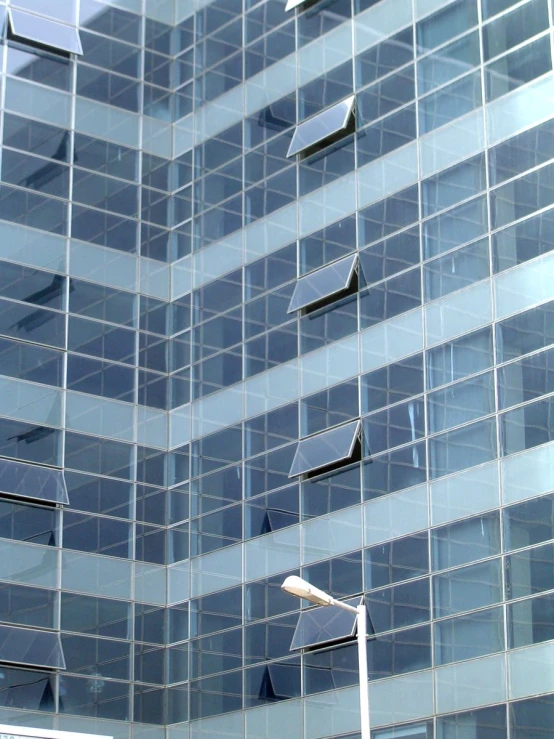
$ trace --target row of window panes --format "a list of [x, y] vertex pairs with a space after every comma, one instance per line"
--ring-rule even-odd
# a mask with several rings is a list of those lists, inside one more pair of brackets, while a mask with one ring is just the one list
[[[523, 378], [519, 377], [524, 400], [530, 400], [543, 393], [548, 394], [550, 386], [550, 369], [552, 351], [539, 352], [553, 341], [548, 329], [541, 327], [552, 311], [552, 305], [548, 303], [500, 323], [502, 338], [498, 346], [502, 361], [506, 362], [535, 351], [539, 353], [498, 369], [505, 377], [506, 388], [514, 383], [510, 378], [514, 373], [517, 379], [520, 370], [528, 375], [528, 384], [523, 385]], [[427, 390], [447, 385], [493, 366], [492, 332], [488, 327], [427, 351]], [[423, 392], [423, 371], [420, 354], [411, 358], [376, 370], [362, 377], [362, 408], [364, 413], [377, 410]], [[359, 415], [357, 381], [352, 380], [304, 399], [301, 403], [303, 424], [302, 435], [308, 435]], [[295, 440], [298, 434], [297, 405], [293, 404], [245, 422], [251, 436], [246, 443], [253, 452]], [[240, 427], [233, 427], [198, 442], [197, 454], [210, 454], [207, 450], [226, 438], [225, 448], [233, 451], [224, 457], [230, 461], [239, 461], [242, 457], [241, 445], [236, 448], [228, 437], [236, 429], [241, 440]], [[281, 429], [272, 442], [265, 441], [261, 449], [258, 442], [267, 435], [266, 424], [268, 429], [277, 427]], [[505, 409], [512, 402], [503, 396], [499, 401]], [[320, 407], [325, 410], [321, 414], [316, 410]], [[311, 404], [315, 409], [310, 415]]]
[[[429, 571], [426, 534], [392, 542], [388, 546], [409, 548], [410, 553], [409, 564], [405, 562], [388, 573], [396, 583], [408, 579], [410, 583], [372, 591], [366, 598], [373, 634], [384, 632], [430, 620], [430, 578], [417, 579], [419, 575]], [[455, 569], [433, 577], [434, 618], [442, 618], [462, 612], [486, 607], [502, 600], [500, 559], [490, 559], [480, 564]], [[431, 550], [446, 559], [439, 566], [451, 566], [500, 553], [500, 539], [497, 516], [489, 514], [434, 530], [438, 538]], [[552, 577], [545, 574], [545, 566], [553, 557], [554, 548], [551, 543], [520, 551], [505, 560], [508, 599], [520, 598], [550, 590], [554, 587]], [[537, 543], [552, 536], [552, 495], [507, 508], [505, 513], [516, 517], [504, 519], [508, 523], [507, 536], [515, 538], [511, 548]], [[7, 611], [2, 620], [30, 625], [42, 625], [46, 611], [53, 613], [52, 607], [54, 592], [8, 585], [4, 592]], [[389, 566], [383, 559], [386, 546], [365, 550], [366, 576], [372, 585], [379, 585]], [[350, 561], [351, 568], [346, 581], [342, 581], [339, 590], [361, 593], [362, 577], [360, 553], [354, 552], [341, 559]], [[13, 606], [21, 597], [25, 606], [20, 616], [14, 616]], [[550, 531], [547, 521], [537, 521], [536, 516], [546, 512], [550, 515]], [[209, 633], [216, 625], [213, 613], [206, 623]], [[282, 653], [264, 655], [273, 659], [286, 655]], [[201, 601], [193, 601], [191, 605], [193, 614]], [[294, 629], [296, 620], [287, 619], [289, 628]], [[279, 626], [280, 619], [269, 621], [268, 625]], [[195, 616], [196, 633], [201, 622]], [[521, 572], [527, 573], [523, 579], [517, 580]], [[181, 630], [183, 640], [188, 632]], [[205, 604], [215, 599], [208, 597]], [[240, 629], [231, 632], [240, 635]], [[522, 568], [526, 561], [529, 568]], [[181, 619], [182, 627], [187, 623]]]

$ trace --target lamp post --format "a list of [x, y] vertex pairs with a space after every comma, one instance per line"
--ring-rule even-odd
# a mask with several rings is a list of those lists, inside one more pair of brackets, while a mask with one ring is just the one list
[[336, 606], [344, 610], [356, 613], [357, 617], [357, 636], [359, 671], [359, 683], [361, 730], [361, 739], [370, 739], [370, 724], [368, 682], [367, 647], [367, 612], [364, 602], [356, 607], [340, 601], [297, 576], [288, 576], [281, 586], [284, 591], [295, 596], [323, 606]]

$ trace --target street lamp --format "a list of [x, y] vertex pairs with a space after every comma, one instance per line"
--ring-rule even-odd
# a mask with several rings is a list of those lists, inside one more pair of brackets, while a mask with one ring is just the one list
[[335, 599], [330, 595], [312, 585], [298, 576], [288, 576], [281, 586], [284, 591], [295, 596], [323, 606], [336, 606], [344, 610], [356, 613], [357, 617], [357, 636], [359, 671], [359, 683], [361, 730], [361, 739], [370, 739], [370, 724], [368, 682], [367, 647], [367, 613], [365, 604], [363, 603], [356, 607]]

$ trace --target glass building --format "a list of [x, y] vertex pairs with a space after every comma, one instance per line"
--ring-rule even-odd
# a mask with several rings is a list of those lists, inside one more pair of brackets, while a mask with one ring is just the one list
[[554, 78], [552, 67], [552, 3], [546, 0], [0, 0], [2, 36], [0, 238], [0, 724], [96, 733], [122, 739], [320, 739], [358, 736], [358, 675], [353, 626], [282, 592], [279, 585], [292, 573], [354, 605], [364, 596], [368, 611], [371, 721], [375, 739], [537, 739], [551, 736], [554, 717]]

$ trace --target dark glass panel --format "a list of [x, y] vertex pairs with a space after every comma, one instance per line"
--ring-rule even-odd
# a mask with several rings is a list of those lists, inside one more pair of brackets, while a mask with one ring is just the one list
[[87, 716], [124, 721], [128, 720], [130, 715], [129, 710], [130, 687], [129, 683], [112, 680], [104, 680], [102, 676], [76, 677], [65, 675], [60, 678], [60, 711], [70, 715]]
[[506, 707], [502, 705], [443, 716], [437, 719], [437, 739], [450, 739], [455, 736], [463, 735], [469, 739], [507, 739]]
[[502, 455], [507, 455], [546, 443], [554, 439], [554, 429], [551, 421], [554, 405], [554, 396], [543, 400], [536, 401], [502, 414], [499, 419], [502, 437]]
[[369, 616], [369, 632], [375, 634], [425, 622], [430, 620], [430, 582], [428, 578], [403, 583], [386, 589], [373, 591], [365, 596], [365, 600]]
[[65, 631], [82, 633], [119, 639], [129, 639], [131, 635], [130, 612], [130, 604], [126, 602], [110, 599], [66, 593], [61, 593], [61, 629]]
[[434, 478], [459, 471], [494, 459], [497, 455], [496, 418], [488, 419], [433, 437], [429, 443], [430, 477]]
[[245, 464], [245, 493], [247, 497], [252, 497], [289, 484], [289, 473], [292, 461], [295, 454], [296, 445], [292, 444], [273, 451], [253, 458]]
[[6, 419], [0, 419], [0, 454], [22, 460], [39, 464], [56, 465], [60, 464], [60, 431], [44, 426], [36, 426]]
[[65, 439], [65, 459], [67, 467], [80, 471], [103, 475], [109, 475], [125, 479], [131, 479], [132, 473], [132, 458], [133, 446], [125, 443], [70, 432], [66, 432]]
[[544, 642], [554, 639], [554, 594], [550, 593], [546, 595], [524, 600], [508, 605], [509, 648], [516, 648]]
[[4, 622], [34, 627], [51, 629], [55, 628], [57, 600], [58, 596], [55, 591], [32, 587], [25, 587], [13, 584], [1, 583], [0, 588], [0, 619]]
[[69, 549], [125, 558], [132, 557], [132, 550], [131, 529], [129, 523], [119, 520], [87, 515], [66, 510], [63, 521], [63, 545]]
[[364, 463], [363, 470], [364, 496], [366, 500], [373, 499], [409, 487], [425, 482], [427, 478], [427, 470], [425, 444], [421, 443], [378, 456]]
[[433, 530], [431, 536], [432, 566], [434, 570], [446, 569], [500, 554], [500, 530], [498, 513], [491, 513], [444, 526]]
[[257, 706], [301, 696], [301, 674], [300, 659], [297, 658], [258, 666], [245, 670], [244, 676], [245, 680], [244, 696], [245, 708]]
[[430, 350], [426, 353], [427, 367], [427, 385], [429, 389], [450, 383], [472, 374], [491, 367], [493, 362], [492, 333], [490, 327], [479, 331], [466, 335]]
[[358, 463], [348, 467], [301, 482], [302, 508], [302, 519], [305, 520], [310, 518], [327, 514], [360, 503], [361, 495], [361, 488], [360, 467]]
[[220, 591], [213, 594], [190, 600], [191, 636], [200, 636], [227, 629], [234, 626], [240, 626], [242, 619], [242, 586]]
[[349, 216], [331, 225], [300, 240], [299, 244], [300, 248], [299, 255], [300, 273], [305, 274], [350, 253], [355, 249], [356, 239], [356, 221], [355, 216]]
[[376, 637], [368, 642], [368, 663], [370, 680], [427, 668], [431, 667], [431, 635], [429, 626], [421, 626], [415, 628], [407, 629], [387, 635]]
[[424, 404], [422, 399], [414, 399], [373, 414], [363, 419], [363, 455], [368, 456], [379, 453], [388, 449], [408, 443], [424, 436], [425, 431], [424, 412]]
[[70, 291], [69, 308], [70, 312], [101, 320], [124, 325], [135, 325], [135, 313], [136, 297], [133, 293], [117, 290], [112, 288], [75, 279], [70, 281]]
[[362, 376], [362, 412], [370, 412], [417, 394], [423, 392], [423, 357], [420, 353], [399, 362], [391, 364]]
[[504, 528], [504, 547], [507, 551], [537, 544], [554, 539], [554, 495], [551, 494], [534, 499], [525, 501], [505, 508], [503, 512]]
[[298, 485], [292, 485], [276, 492], [254, 498], [245, 507], [245, 537], [250, 538], [272, 532], [299, 522], [299, 496]]
[[428, 534], [424, 533], [399, 539], [364, 550], [365, 564], [365, 589], [372, 589], [410, 579], [429, 572]]
[[99, 679], [107, 678], [114, 679], [130, 679], [130, 643], [121, 640], [101, 639], [85, 636], [79, 636], [62, 634], [61, 638], [62, 646], [66, 661], [66, 665], [69, 672], [95, 676]]
[[451, 619], [447, 619], [434, 624], [435, 662], [438, 665], [474, 658], [504, 650], [504, 617], [502, 608], [494, 608]]
[[351, 597], [355, 594], [362, 593], [363, 587], [362, 583], [363, 577], [362, 551], [355, 551], [345, 555], [302, 567], [302, 577], [319, 589], [332, 594], [337, 598]]
[[413, 60], [413, 33], [411, 27], [371, 47], [356, 57], [356, 64], [357, 70], [356, 79], [358, 88], [367, 85]]
[[289, 655], [289, 650], [298, 619], [296, 614], [291, 614], [267, 621], [261, 621], [245, 626], [244, 634], [245, 664], [252, 664], [282, 657]]
[[298, 575], [298, 571], [283, 573], [276, 576], [259, 581], [245, 584], [245, 621], [249, 622], [261, 619], [269, 618], [296, 610], [300, 605], [299, 601], [282, 590], [281, 586], [287, 574], [294, 574]]
[[7, 668], [3, 666], [1, 671], [0, 682], [0, 705], [4, 707], [15, 708], [38, 711], [51, 712], [55, 711], [55, 678], [47, 673]]
[[531, 1], [511, 12], [506, 14], [484, 26], [482, 32], [484, 57], [486, 61], [506, 51], [548, 28], [548, 8], [546, 0], [531, 0]]
[[550, 119], [545, 122], [507, 140], [489, 150], [489, 169], [491, 185], [496, 185], [550, 160], [554, 155], [554, 122]]
[[550, 543], [507, 556], [505, 560], [506, 592], [506, 599], [520, 598], [548, 590], [554, 589], [554, 545]]
[[128, 483], [119, 480], [91, 476], [67, 471], [65, 476], [71, 508], [91, 513], [106, 514], [114, 517], [127, 519], [131, 518], [132, 486]]
[[501, 560], [495, 559], [489, 561], [450, 571], [433, 577], [433, 590], [434, 614], [436, 618], [471, 610], [494, 604], [502, 600], [502, 583]]

